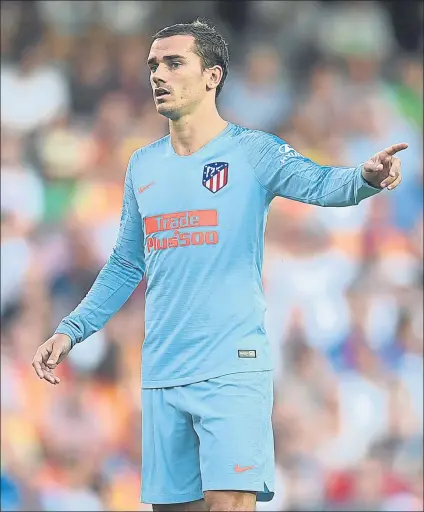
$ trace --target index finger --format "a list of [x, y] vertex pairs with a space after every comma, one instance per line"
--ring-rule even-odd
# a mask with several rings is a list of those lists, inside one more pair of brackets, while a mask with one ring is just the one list
[[386, 153], [391, 156], [392, 156], [398, 152], [408, 148], [408, 144], [406, 143], [397, 143], [399, 144], [394, 144], [391, 146], [390, 146], [383, 150]]

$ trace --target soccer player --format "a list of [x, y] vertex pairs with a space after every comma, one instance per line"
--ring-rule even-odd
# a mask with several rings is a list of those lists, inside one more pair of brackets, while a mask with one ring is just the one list
[[97, 331], [122, 307], [145, 275], [147, 280], [145, 315], [145, 338], [142, 350], [143, 427], [142, 432], [142, 482], [141, 501], [152, 504], [154, 510], [256, 511], [256, 501], [269, 501], [273, 495], [274, 449], [271, 416], [273, 401], [272, 360], [264, 326], [265, 307], [261, 280], [264, 238], [267, 214], [272, 199], [277, 196], [324, 207], [344, 207], [354, 205], [386, 188], [393, 189], [401, 182], [401, 162], [394, 154], [408, 147], [404, 142], [390, 146], [355, 168], [319, 166], [275, 135], [238, 126], [221, 118], [215, 103], [227, 77], [229, 58], [226, 42], [212, 26], [198, 20], [165, 28], [154, 36], [147, 62], [157, 112], [169, 119], [169, 135], [132, 153], [126, 173], [121, 224], [114, 249], [86, 297], [59, 325], [52, 337], [39, 347], [32, 362], [38, 377], [56, 385], [60, 381], [53, 371], [71, 349]]

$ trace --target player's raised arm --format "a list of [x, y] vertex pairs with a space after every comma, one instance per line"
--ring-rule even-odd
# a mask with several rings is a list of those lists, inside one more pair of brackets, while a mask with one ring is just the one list
[[[373, 156], [369, 161], [356, 167], [339, 167], [323, 166], [316, 163], [297, 152], [294, 148], [278, 137], [269, 133], [251, 131], [244, 139], [242, 143], [248, 159], [258, 180], [271, 194], [318, 206], [337, 207], [356, 205], [364, 199], [379, 193], [389, 182], [392, 189], [400, 183], [400, 160], [385, 150]], [[408, 144], [397, 144], [391, 147], [400, 150], [406, 148]]]
[[[56, 330], [54, 336], [41, 345], [34, 356], [33, 365], [38, 376], [54, 384], [57, 379], [51, 375], [51, 372], [75, 344], [81, 342], [94, 333], [104, 327], [108, 320], [123, 306], [140, 282], [143, 277], [145, 271], [143, 229], [142, 223], [133, 189], [131, 171], [131, 161], [130, 159], [125, 180], [124, 196], [120, 227], [116, 243], [110, 256], [87, 295], [71, 314], [62, 320]], [[71, 341], [68, 347], [65, 341], [68, 336]]]

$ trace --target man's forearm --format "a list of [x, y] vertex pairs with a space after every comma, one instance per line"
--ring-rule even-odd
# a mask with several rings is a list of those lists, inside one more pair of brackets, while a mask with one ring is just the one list
[[143, 270], [129, 263], [114, 252], [99, 274], [96, 280], [87, 295], [72, 313], [61, 321], [55, 332], [65, 334], [71, 338], [72, 346], [83, 341], [89, 336], [103, 328], [108, 321], [125, 303], [143, 278]]
[[356, 205], [364, 199], [372, 196], [378, 193], [382, 189], [377, 188], [365, 181], [362, 172], [362, 165], [355, 168], [322, 166], [310, 161], [302, 161], [298, 159], [292, 159], [286, 162], [287, 182], [287, 186], [283, 188], [288, 192], [287, 197], [310, 204], [327, 207], [343, 207]]
[[[363, 172], [363, 164], [352, 170], [352, 179], [347, 179], [345, 185], [340, 187], [338, 190], [329, 191], [327, 197], [323, 198], [324, 202], [323, 206], [351, 206], [359, 204], [362, 200], [375, 195], [380, 192], [381, 189], [375, 186], [364, 179]], [[344, 168], [339, 168], [333, 168], [335, 173], [344, 171]]]

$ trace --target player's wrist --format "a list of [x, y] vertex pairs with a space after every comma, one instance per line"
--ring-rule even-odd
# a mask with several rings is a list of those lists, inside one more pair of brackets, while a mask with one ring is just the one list
[[364, 164], [360, 164], [360, 174], [362, 179], [364, 183], [365, 184], [373, 188], [377, 189], [381, 189], [380, 185], [375, 181], [379, 178], [377, 177], [376, 176], [374, 181], [372, 174], [366, 171], [364, 167]]
[[52, 338], [56, 341], [63, 341], [70, 344], [70, 350], [74, 347], [77, 342], [77, 340], [69, 334], [64, 332], [60, 332], [56, 331]]

